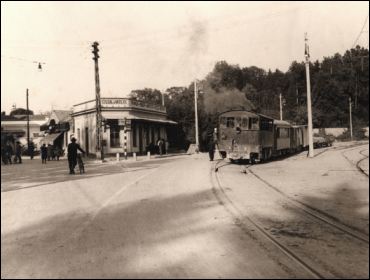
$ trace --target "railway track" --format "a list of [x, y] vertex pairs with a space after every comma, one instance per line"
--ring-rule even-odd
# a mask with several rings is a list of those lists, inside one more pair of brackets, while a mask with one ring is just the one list
[[[215, 164], [214, 169], [211, 170], [211, 175], [213, 186], [213, 192], [220, 204], [224, 205], [226, 209], [234, 218], [237, 222], [237, 225], [245, 232], [249, 234], [251, 226], [256, 231], [264, 236], [268, 240], [274, 244], [279, 250], [297, 264], [313, 278], [318, 279], [332, 278], [335, 275], [329, 275], [324, 271], [320, 271], [320, 269], [314, 267], [314, 265], [308, 263], [296, 254], [276, 238], [268, 231], [264, 229], [264, 228], [259, 222], [242, 212], [234, 202], [230, 199], [226, 193], [224, 188], [221, 183], [218, 174], [218, 170], [223, 167], [230, 164], [218, 165], [223, 161], [221, 160]], [[249, 222], [249, 225], [245, 224]], [[227, 201], [227, 204], [224, 202]]]
[[[227, 201], [229, 206], [232, 210], [228, 211], [236, 217], [242, 217], [248, 221], [259, 232], [275, 245], [286, 255], [299, 265], [314, 278], [331, 278], [336, 276], [325, 270], [323, 271], [315, 265], [301, 258], [276, 238], [259, 223], [259, 222], [243, 213], [227, 195], [219, 177], [219, 169], [230, 164], [222, 161], [218, 161], [214, 168], [215, 187], [219, 190], [218, 192], [214, 191], [215, 195], [222, 201], [222, 198]], [[368, 234], [350, 226], [345, 224], [337, 219], [324, 212], [309, 205], [307, 205], [289, 196], [253, 172], [250, 167], [253, 165], [244, 165], [244, 168], [251, 174], [260, 181], [263, 182], [266, 187], [273, 190], [283, 198], [287, 202], [294, 207], [302, 212], [313, 220], [326, 225], [337, 230], [351, 238], [364, 244], [365, 246], [369, 244], [369, 238]]]
[[328, 214], [316, 208], [306, 204], [300, 201], [289, 196], [267, 181], [256, 174], [249, 168], [249, 172], [258, 179], [266, 186], [273, 190], [277, 193], [281, 195], [284, 199], [297, 208], [298, 208], [310, 216], [341, 231], [346, 234], [350, 235], [351, 237], [361, 241], [369, 245], [369, 236], [364, 232], [362, 232], [342, 222]]
[[[359, 160], [354, 164], [345, 154], [348, 150], [341, 152], [341, 154], [351, 165], [355, 165], [355, 166], [360, 173], [368, 177], [370, 177], [369, 176], [364, 169], [362, 169], [360, 165], [362, 161], [363, 161], [369, 158], [369, 156], [362, 153], [367, 150], [369, 149], [364, 149], [360, 151], [359, 150], [359, 155], [360, 154], [365, 157]], [[352, 149], [349, 151], [353, 150], [355, 149]]]

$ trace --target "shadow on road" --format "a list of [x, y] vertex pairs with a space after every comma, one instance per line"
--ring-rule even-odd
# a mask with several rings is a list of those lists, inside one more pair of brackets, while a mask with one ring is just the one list
[[[190, 277], [196, 275], [204, 275], [199, 268], [204, 264], [204, 259], [199, 258], [199, 252], [208, 256], [208, 262], [219, 258], [221, 264], [225, 257], [212, 250], [207, 246], [214, 241], [207, 239], [208, 234], [214, 232], [216, 220], [223, 217], [208, 217], [207, 210], [220, 206], [210, 190], [205, 191], [168, 197], [146, 197], [131, 203], [117, 205], [113, 208], [105, 209], [97, 215], [91, 223], [85, 224], [91, 218], [85, 213], [70, 213], [60, 216], [55, 216], [29, 227], [2, 236], [1, 267], [1, 277], [34, 278], [81, 278], [176, 278]], [[214, 270], [214, 274], [207, 277], [216, 277], [219, 271], [224, 276], [243, 276], [234, 272], [243, 267], [243, 262], [239, 261], [226, 267], [221, 266]], [[248, 252], [248, 248], [240, 244], [240, 240], [229, 241], [228, 252], [253, 258], [253, 252]], [[237, 230], [236, 226], [230, 223], [230, 227], [222, 227], [217, 236], [221, 244]], [[264, 270], [261, 262], [260, 272]]]

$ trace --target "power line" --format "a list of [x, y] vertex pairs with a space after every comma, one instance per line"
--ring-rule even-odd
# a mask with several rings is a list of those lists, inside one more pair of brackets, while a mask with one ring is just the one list
[[368, 14], [362, 27], [360, 32], [355, 41], [352, 47], [353, 48], [355, 47], [362, 33], [364, 33], [364, 28], [368, 20], [369, 14]]

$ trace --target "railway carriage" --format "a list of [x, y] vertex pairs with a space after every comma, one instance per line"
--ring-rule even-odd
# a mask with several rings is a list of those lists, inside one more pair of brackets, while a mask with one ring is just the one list
[[219, 115], [219, 132], [218, 147], [222, 155], [232, 160], [246, 159], [252, 161], [271, 158], [274, 146], [273, 129], [273, 119], [262, 115], [247, 111], [239, 110], [225, 112]]
[[292, 126], [287, 121], [279, 120], [274, 120], [273, 126], [274, 128], [274, 145], [273, 156], [277, 156], [290, 153], [291, 145], [291, 140], [290, 135]]
[[237, 160], [249, 160], [252, 162], [266, 160], [278, 156], [302, 150], [307, 146], [307, 127], [302, 125], [292, 126], [288, 121], [276, 120], [267, 116], [244, 110], [233, 110], [224, 112], [219, 115], [218, 140], [218, 148], [222, 156], [228, 158], [232, 161]]

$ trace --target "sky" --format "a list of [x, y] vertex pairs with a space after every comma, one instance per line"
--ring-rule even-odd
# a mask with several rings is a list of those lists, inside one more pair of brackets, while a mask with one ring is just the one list
[[[202, 79], [212, 70], [216, 62], [223, 60], [241, 67], [256, 66], [265, 69], [287, 71], [291, 61], [304, 61], [304, 32], [308, 34], [311, 60], [320, 60], [335, 53], [343, 53], [356, 43], [368, 49], [369, 23], [368, 18], [369, 2], [302, 2], [243, 2], [239, 1], [203, 2], [92, 2], [53, 2], [41, 1], [13, 2], [1, 1], [1, 110], [9, 113], [14, 103], [17, 108], [26, 108], [26, 89], [29, 88], [29, 107], [36, 113], [57, 109], [71, 109], [73, 105], [95, 98], [94, 64], [91, 44], [95, 41], [99, 42], [99, 68], [101, 97], [126, 97], [133, 89], [154, 88], [163, 91], [170, 86], [188, 86], [195, 78]], [[42, 71], [38, 70], [38, 62], [42, 62]]]

